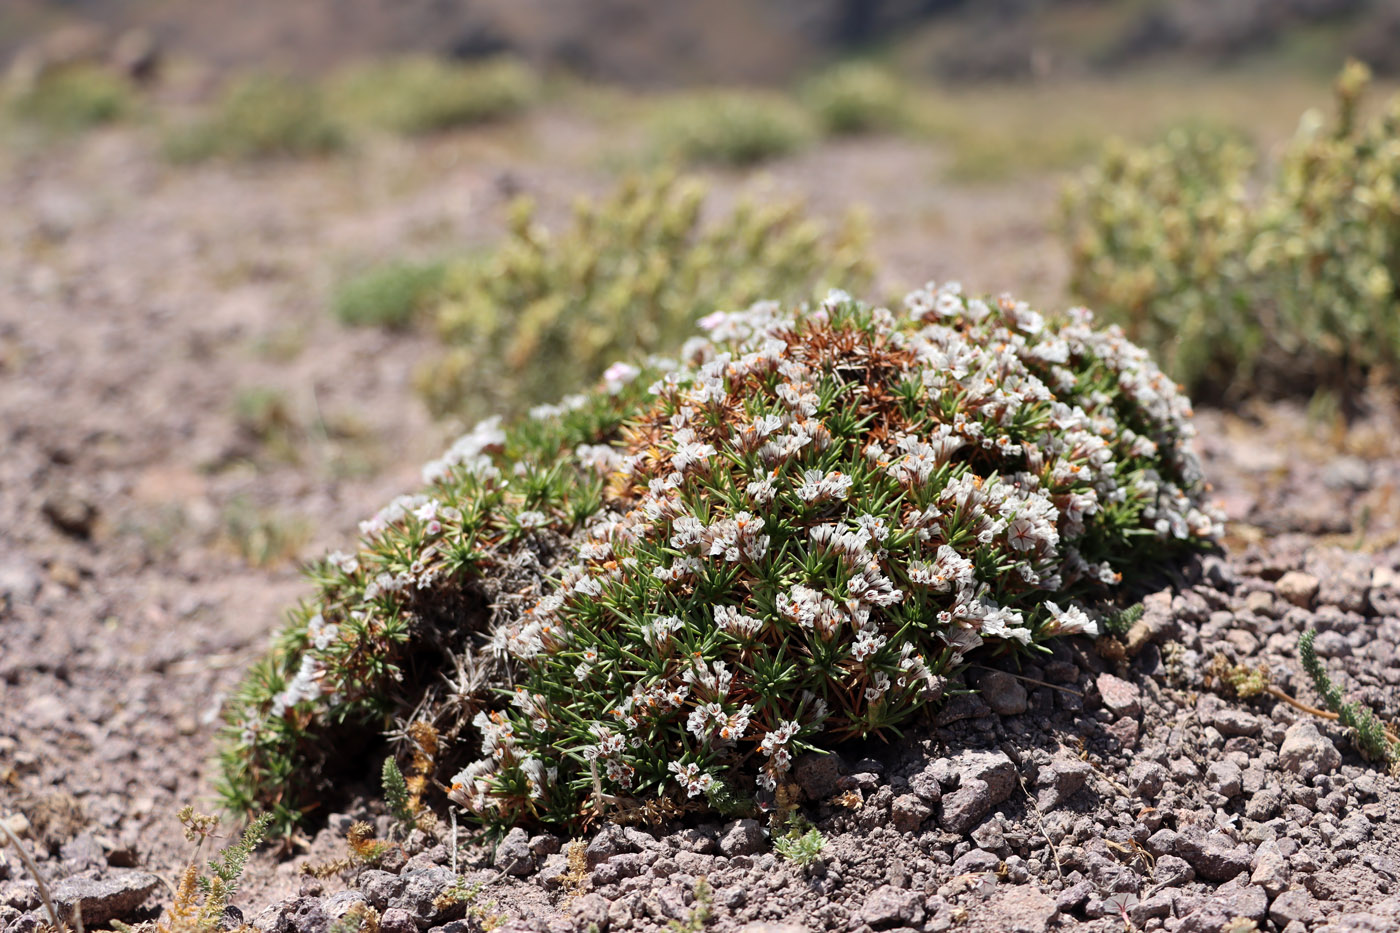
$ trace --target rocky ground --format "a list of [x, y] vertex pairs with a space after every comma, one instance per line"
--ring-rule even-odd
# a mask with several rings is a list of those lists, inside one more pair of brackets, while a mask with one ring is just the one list
[[[61, 906], [81, 899], [89, 928], [155, 916], [191, 852], [174, 814], [185, 802], [207, 805], [217, 705], [302, 588], [294, 561], [347, 540], [359, 519], [416, 481], [417, 467], [447, 439], [411, 391], [412, 368], [429, 350], [423, 337], [341, 329], [323, 310], [328, 284], [340, 269], [408, 249], [428, 254], [488, 241], [500, 228], [504, 189], [525, 188], [558, 212], [575, 192], [602, 186], [593, 131], [562, 112], [542, 113], [527, 124], [410, 147], [386, 141], [335, 162], [171, 170], [138, 132], [112, 131], [54, 151], [0, 155], [0, 766], [0, 817], [35, 852]], [[1400, 929], [1400, 783], [1358, 756], [1345, 731], [1270, 694], [1241, 701], [1220, 685], [1221, 664], [1265, 665], [1274, 686], [1310, 705], [1318, 702], [1295, 660], [1297, 635], [1316, 627], [1318, 650], [1345, 689], [1390, 720], [1400, 716], [1400, 411], [1382, 392], [1355, 423], [1285, 405], [1200, 416], [1202, 452], [1233, 523], [1222, 554], [1198, 561], [1146, 596], [1149, 643], [1117, 661], [1087, 642], [1063, 644], [1039, 666], [968, 671], [982, 695], [957, 698], [903, 742], [854, 748], [800, 768], [805, 814], [827, 838], [819, 858], [804, 869], [780, 857], [759, 823], [605, 827], [577, 847], [554, 837], [511, 834], [497, 850], [417, 836], [378, 865], [311, 881], [297, 869], [343, 856], [345, 825], [372, 810], [312, 817], [323, 829], [291, 853], [259, 853], [233, 903], [261, 931], [327, 931], [359, 900], [377, 908], [384, 931], [475, 930], [497, 914], [523, 929], [647, 930], [690, 921], [693, 929], [990, 930], [1389, 930]], [[1062, 252], [1046, 237], [1055, 186], [1043, 178], [975, 192], [940, 184], [922, 147], [891, 140], [825, 147], [777, 165], [771, 188], [809, 193], [815, 211], [833, 214], [853, 200], [871, 204], [887, 286], [955, 275], [976, 291], [1009, 288], [1054, 305], [1063, 287]], [[34, 930], [39, 891], [12, 848], [0, 849], [0, 930]], [[270, 389], [283, 400], [277, 419], [250, 418], [240, 396]], [[694, 902], [700, 877], [713, 891], [706, 925]], [[717, 176], [722, 198], [741, 180]]]

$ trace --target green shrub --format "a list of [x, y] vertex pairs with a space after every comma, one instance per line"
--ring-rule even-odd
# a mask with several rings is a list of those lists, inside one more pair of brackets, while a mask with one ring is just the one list
[[425, 263], [390, 263], [353, 276], [341, 283], [332, 299], [333, 313], [343, 323], [350, 326], [374, 326], [395, 329], [407, 328], [422, 313], [430, 309], [440, 293], [446, 272], [446, 264], [439, 262]]
[[889, 71], [866, 62], [848, 62], [833, 67], [810, 80], [802, 89], [801, 98], [826, 133], [837, 135], [850, 135], [898, 130], [906, 126], [909, 120], [907, 92], [901, 81]]
[[857, 736], [887, 735], [936, 700], [973, 650], [1035, 652], [1053, 637], [1097, 630], [1081, 601], [1107, 596], [1120, 582], [1219, 533], [1190, 442], [1189, 405], [1144, 353], [1114, 330], [1095, 331], [1086, 311], [1052, 322], [1013, 299], [969, 300], [955, 285], [912, 293], [902, 316], [833, 294], [820, 306], [790, 313], [771, 301], [703, 320], [708, 336], [687, 342], [683, 362], [614, 370], [608, 385], [503, 428], [486, 421], [424, 470], [425, 491], [398, 499], [363, 525], [360, 547], [314, 565], [315, 599], [303, 605], [228, 706], [223, 789], [234, 807], [268, 806], [290, 822], [310, 795], [328, 789], [335, 755], [356, 753], [384, 723], [413, 717], [458, 742], [440, 750], [438, 774], [451, 775], [478, 741], [484, 756], [452, 777], [449, 797], [491, 827], [523, 822], [575, 825], [647, 801], [664, 811], [765, 806], [782, 797], [792, 756]]
[[1113, 148], [1066, 198], [1067, 228], [1072, 242], [1073, 290], [1163, 357], [1165, 368], [1201, 397], [1235, 399], [1249, 393], [1296, 394], [1322, 389], [1349, 396], [1374, 372], [1393, 373], [1400, 360], [1400, 96], [1376, 119], [1363, 123], [1356, 113], [1367, 75], [1353, 63], [1338, 81], [1339, 112], [1327, 130], [1318, 116], [1308, 114], [1274, 174], [1257, 179], [1255, 153], [1243, 143], [1219, 132], [1185, 129], [1146, 149]]
[[578, 202], [570, 227], [554, 235], [536, 223], [530, 201], [515, 204], [508, 238], [488, 256], [451, 269], [444, 284], [445, 299], [436, 313], [437, 329], [450, 351], [422, 374], [420, 385], [434, 412], [476, 418], [490, 412], [518, 413], [591, 383], [609, 363], [678, 345], [701, 315], [716, 308], [740, 308], [764, 296], [793, 301], [824, 287], [862, 288], [868, 280], [864, 227], [853, 218], [833, 232], [805, 216], [798, 201], [761, 206], [744, 201], [727, 215], [707, 224], [702, 218], [706, 190], [699, 180], [660, 175], [629, 179], [601, 203]]
[[714, 164], [734, 166], [749, 166], [796, 152], [812, 141], [813, 133], [807, 116], [795, 103], [780, 95], [752, 91], [716, 90], [669, 98], [653, 121], [652, 132], [655, 150], [664, 157], [692, 164]]
[[222, 156], [238, 159], [322, 155], [339, 150], [347, 143], [344, 129], [330, 114], [321, 91], [315, 86], [275, 75], [253, 74], [236, 80], [225, 89], [213, 112], [191, 126], [178, 129], [167, 140], [167, 153], [175, 161], [187, 162]]
[[509, 117], [525, 110], [538, 97], [538, 83], [533, 73], [519, 61], [500, 59], [467, 65], [451, 63], [427, 56], [418, 56], [363, 66], [344, 75], [333, 87], [332, 96], [338, 113], [400, 133], [422, 134]]
[[52, 132], [71, 133], [116, 121], [132, 113], [136, 106], [135, 92], [127, 81], [108, 70], [95, 66], [70, 66], [43, 74], [29, 87], [11, 94], [6, 101], [7, 108], [14, 117]]

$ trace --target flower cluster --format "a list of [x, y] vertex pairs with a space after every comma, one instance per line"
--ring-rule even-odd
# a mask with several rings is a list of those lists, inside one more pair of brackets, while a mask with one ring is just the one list
[[889, 729], [918, 709], [970, 651], [989, 643], [1027, 651], [1052, 636], [1097, 631], [1079, 600], [1103, 592], [1145, 561], [1217, 535], [1219, 518], [1204, 502], [1199, 465], [1190, 449], [1190, 406], [1150, 360], [1116, 330], [1098, 331], [1083, 310], [1052, 324], [1020, 301], [968, 298], [953, 284], [912, 293], [904, 316], [860, 304], [837, 292], [818, 308], [792, 315], [769, 303], [703, 320], [711, 338], [688, 343], [686, 364], [650, 385], [652, 400], [625, 432], [603, 513], [582, 532], [554, 590], [494, 634], [495, 649], [515, 662], [526, 689], [553, 697], [538, 719], [517, 721], [516, 741], [535, 755], [558, 755], [559, 781], [521, 799], [518, 776], [487, 761], [470, 768], [493, 789], [468, 807], [485, 820], [512, 820], [527, 812], [568, 821], [617, 796], [682, 794], [686, 799], [746, 780], [761, 803], [769, 799], [799, 749]]
[[[419, 711], [480, 738], [480, 757], [451, 779], [451, 799], [487, 823], [574, 822], [622, 800], [662, 796], [684, 803], [740, 792], [770, 804], [800, 751], [893, 728], [942, 693], [942, 681], [976, 648], [1033, 652], [1050, 637], [1097, 631], [1091, 606], [1128, 575], [1206, 541], [1220, 532], [1193, 452], [1189, 405], [1146, 355], [1115, 329], [1097, 330], [1085, 310], [1050, 320], [1014, 299], [979, 300], [950, 284], [915, 291], [899, 314], [834, 293], [819, 306], [792, 311], [771, 303], [706, 317], [679, 364], [611, 368], [597, 392], [504, 429], [492, 422], [472, 433], [426, 471], [430, 489], [395, 503], [366, 525], [362, 547], [318, 567], [321, 599], [306, 607], [231, 709], [226, 784], [239, 801], [295, 801], [283, 785], [323, 744], [333, 725], [410, 712], [420, 696], [395, 681], [411, 648], [453, 637], [490, 661], [511, 702], [493, 702], [483, 690], [469, 722], [462, 703]], [[555, 541], [528, 600], [495, 600], [495, 612], [462, 615], [485, 579]]]

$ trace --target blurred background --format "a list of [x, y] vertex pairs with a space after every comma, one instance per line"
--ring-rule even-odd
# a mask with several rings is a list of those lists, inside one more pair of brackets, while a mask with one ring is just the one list
[[1398, 0], [314, 0], [0, 0], [0, 682], [16, 698], [0, 711], [0, 790], [82, 799], [88, 820], [112, 828], [108, 856], [138, 842], [153, 865], [184, 858], [173, 804], [199, 792], [219, 697], [263, 646], [283, 607], [305, 593], [298, 563], [353, 541], [358, 521], [419, 481], [419, 467], [480, 417], [521, 413], [591, 386], [613, 360], [675, 349], [700, 315], [767, 296], [800, 301], [832, 285], [884, 302], [929, 279], [959, 279], [973, 293], [1010, 291], [1052, 312], [1084, 301], [1143, 343], [1197, 399], [1207, 468], [1230, 515], [1232, 547], [1293, 531], [1368, 549], [1400, 541], [1400, 436], [1394, 390], [1400, 340], [1400, 105], [1390, 101], [1400, 65]]

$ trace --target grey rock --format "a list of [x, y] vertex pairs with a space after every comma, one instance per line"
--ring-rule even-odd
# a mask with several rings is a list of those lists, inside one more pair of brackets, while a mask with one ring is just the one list
[[84, 926], [91, 926], [130, 916], [161, 883], [158, 877], [147, 872], [127, 869], [98, 873], [85, 873], [65, 879], [52, 887], [52, 895], [55, 908], [62, 920], [72, 920], [75, 908], [80, 908]]
[[397, 907], [385, 910], [379, 919], [379, 928], [382, 933], [418, 933], [418, 926], [412, 913], [405, 909]]
[[609, 923], [609, 905], [607, 900], [595, 893], [590, 893], [574, 901], [572, 909], [573, 916], [578, 925], [577, 929], [581, 930], [586, 929], [589, 924], [596, 924], [601, 933], [606, 933]]
[[799, 924], [787, 922], [773, 922], [757, 921], [746, 925], [740, 928], [740, 933], [812, 933], [807, 927]]
[[1331, 659], [1351, 657], [1352, 649], [1345, 635], [1340, 632], [1328, 630], [1320, 633], [1316, 636], [1314, 647], [1317, 654], [1321, 657]]
[[993, 802], [988, 784], [982, 780], [972, 778], [965, 781], [957, 790], [942, 797], [939, 806], [939, 823], [947, 831], [960, 834], [966, 833], [990, 812]]
[[1179, 840], [1179, 833], [1169, 828], [1162, 828], [1150, 836], [1144, 845], [1150, 853], [1159, 857], [1175, 851]]
[[1320, 588], [1320, 582], [1316, 576], [1300, 571], [1288, 571], [1277, 581], [1276, 588], [1279, 595], [1291, 603], [1305, 609], [1310, 608]]
[[63, 860], [71, 865], [73, 871], [87, 871], [106, 867], [108, 863], [102, 848], [90, 833], [84, 832], [63, 843], [60, 849], [60, 855]]
[[754, 854], [762, 850], [764, 842], [764, 836], [762, 828], [758, 821], [753, 819], [742, 819], [733, 822], [723, 830], [719, 840], [720, 852], [729, 857]]
[[1245, 736], [1250, 737], [1259, 735], [1263, 727], [1263, 722], [1260, 717], [1245, 710], [1226, 707], [1216, 711], [1209, 722], [1223, 735], [1227, 737]]
[[904, 794], [895, 798], [891, 806], [891, 822], [897, 831], [903, 833], [916, 833], [932, 813], [932, 809], [917, 794]]
[[[636, 850], [641, 851], [661, 850], [665, 848], [664, 844], [648, 833], [634, 827], [623, 827], [623, 836]], [[546, 838], [554, 840], [554, 851], [558, 851], [560, 843], [557, 837], [550, 836]], [[536, 841], [532, 839], [531, 844], [533, 850]], [[547, 837], [535, 837], [542, 840]]]
[[615, 855], [631, 849], [631, 845], [626, 839], [621, 827], [609, 822], [600, 830], [589, 843], [585, 852], [585, 858], [587, 866], [590, 870]]
[[1233, 916], [1259, 922], [1265, 919], [1269, 903], [1269, 897], [1263, 888], [1249, 883], [1241, 876], [1233, 881], [1218, 888], [1213, 897], [1224, 902]]
[[1012, 886], [1002, 888], [989, 906], [998, 918], [998, 928], [1013, 933], [1045, 933], [1057, 911], [1057, 902], [1032, 886]]
[[1331, 919], [1326, 929], [1326, 933], [1394, 933], [1396, 926], [1394, 920], [1372, 911], [1356, 911], [1346, 913]]
[[1321, 916], [1319, 908], [1313, 896], [1306, 890], [1299, 888], [1285, 891], [1276, 896], [1269, 907], [1269, 918], [1281, 928], [1295, 922], [1310, 927], [1319, 920]]
[[[1227, 933], [1236, 918], [1230, 911], [1227, 905], [1214, 900], [1208, 900], [1185, 913], [1176, 929], [1178, 933]], [[1178, 901], [1176, 909], [1180, 914], [1183, 905]]]
[[494, 866], [512, 876], [523, 877], [532, 873], [536, 867], [536, 860], [531, 850], [527, 832], [522, 827], [513, 827], [497, 846], [494, 857]]
[[1301, 721], [1289, 727], [1279, 752], [1279, 763], [1284, 769], [1298, 774], [1302, 780], [1309, 781], [1318, 774], [1330, 773], [1340, 765], [1342, 757], [1331, 740], [1322, 735], [1312, 722]]
[[674, 837], [680, 842], [683, 851], [705, 855], [718, 852], [718, 844], [716, 834], [712, 826], [707, 828], [688, 828], [683, 830]]
[[550, 855], [556, 854], [562, 850], [562, 842], [559, 837], [549, 833], [544, 833], [530, 838], [529, 843], [530, 852], [538, 859], [543, 859]]
[[936, 726], [942, 727], [967, 719], [977, 719], [990, 713], [991, 709], [981, 697], [974, 693], [955, 695], [946, 701], [939, 709], [935, 716], [934, 722]]
[[871, 771], [858, 771], [858, 772], [840, 777], [837, 782], [838, 789], [845, 791], [857, 790], [867, 794], [874, 793], [880, 786], [880, 779], [878, 773]]
[[1271, 787], [1265, 787], [1254, 794], [1246, 804], [1245, 813], [1247, 818], [1258, 822], [1262, 822], [1272, 818], [1278, 811], [1281, 804], [1281, 799], [1279, 793]]
[[371, 905], [376, 909], [382, 911], [387, 908], [391, 900], [398, 897], [407, 883], [399, 876], [382, 870], [370, 869], [362, 872], [357, 879], [357, 885]]
[[1167, 892], [1159, 892], [1141, 900], [1129, 909], [1129, 915], [1132, 921], [1140, 927], [1151, 919], [1161, 919], [1171, 916], [1174, 900], [1172, 895]]
[[793, 778], [809, 800], [817, 801], [826, 799], [838, 792], [838, 781], [844, 770], [842, 760], [835, 753], [827, 754], [808, 753], [798, 757], [794, 763]]
[[328, 917], [333, 921], [339, 919], [352, 909], [369, 904], [367, 898], [359, 890], [344, 890], [336, 893], [325, 899], [323, 908]]
[[941, 786], [939, 778], [929, 766], [909, 777], [908, 782], [912, 791], [925, 802], [931, 804], [935, 804], [941, 799]]
[[980, 780], [986, 784], [993, 805], [1007, 799], [1017, 787], [1017, 773], [1014, 764], [1005, 753], [998, 751], [965, 751], [948, 760], [949, 766], [956, 775], [961, 785], [970, 780]]
[[993, 670], [985, 672], [978, 682], [982, 697], [993, 712], [1003, 716], [1018, 715], [1026, 712], [1028, 705], [1028, 692], [1016, 677], [1004, 671]]
[[980, 849], [972, 849], [953, 862], [952, 869], [953, 874], [957, 875], [970, 873], [995, 872], [1001, 864], [1001, 860], [995, 853]]
[[1195, 871], [1188, 862], [1177, 856], [1166, 854], [1158, 857], [1153, 877], [1155, 883], [1167, 888], [1180, 886], [1191, 882], [1195, 877]]
[[56, 529], [72, 537], [85, 540], [91, 537], [98, 514], [96, 505], [75, 488], [64, 487], [56, 490], [45, 498], [41, 506], [42, 513]]
[[42, 584], [42, 577], [38, 568], [32, 563], [25, 559], [12, 556], [0, 565], [0, 609], [12, 604], [24, 605], [32, 602], [38, 594]]
[[595, 888], [606, 884], [614, 884], [626, 878], [635, 877], [644, 873], [648, 865], [647, 857], [642, 853], [621, 853], [596, 866], [590, 875]]
[[1106, 708], [1116, 715], [1137, 719], [1141, 714], [1141, 694], [1138, 687], [1110, 673], [1101, 673], [1096, 679], [1095, 684]]
[[922, 922], [924, 912], [921, 895], [885, 884], [873, 891], [867, 898], [860, 914], [860, 919], [875, 929], [886, 929], [900, 925], [913, 926]]
[[1199, 826], [1188, 826], [1180, 833], [1176, 845], [1176, 853], [1190, 863], [1200, 877], [1209, 881], [1226, 882], [1250, 868], [1250, 853], [1247, 847], [1237, 845], [1222, 833], [1210, 832]]
[[1250, 879], [1252, 884], [1260, 886], [1271, 897], [1276, 897], [1288, 887], [1289, 873], [1287, 862], [1276, 841], [1271, 839], [1262, 843], [1256, 851], [1253, 863], [1254, 867]]
[[1037, 806], [1043, 810], [1050, 810], [1058, 807], [1082, 788], [1092, 772], [1091, 766], [1085, 761], [1075, 758], [1057, 757], [1040, 773], [1038, 781]]
[[1055, 901], [1057, 911], [1064, 913], [1070, 913], [1082, 907], [1085, 903], [1095, 892], [1093, 883], [1087, 880], [1083, 880], [1067, 887], [1058, 894]]
[[1207, 788], [1227, 798], [1232, 798], [1238, 796], [1242, 793], [1242, 771], [1234, 762], [1228, 760], [1214, 761], [1208, 768], [1205, 781]]
[[22, 911], [27, 911], [38, 907], [41, 902], [38, 886], [34, 882], [26, 880], [20, 880], [0, 884], [0, 905], [7, 906]]
[[[261, 912], [253, 922], [253, 927], [261, 933], [327, 933], [331, 921], [324, 909], [321, 898], [308, 896], [295, 898], [272, 906]], [[386, 933], [417, 933], [416, 928], [409, 931], [396, 931], [385, 928], [381, 917], [381, 929]]]
[[458, 883], [458, 877], [449, 869], [440, 867], [408, 872], [401, 876], [405, 883], [402, 893], [390, 901], [389, 907], [407, 910], [419, 926], [426, 927], [451, 917], [445, 915], [453, 910], [460, 910], [460, 906], [454, 904], [440, 911], [435, 903], [444, 892]]
[[1156, 761], [1139, 761], [1133, 765], [1129, 772], [1128, 779], [1128, 787], [1135, 796], [1146, 798], [1155, 798], [1160, 792], [1170, 776], [1166, 768]]

